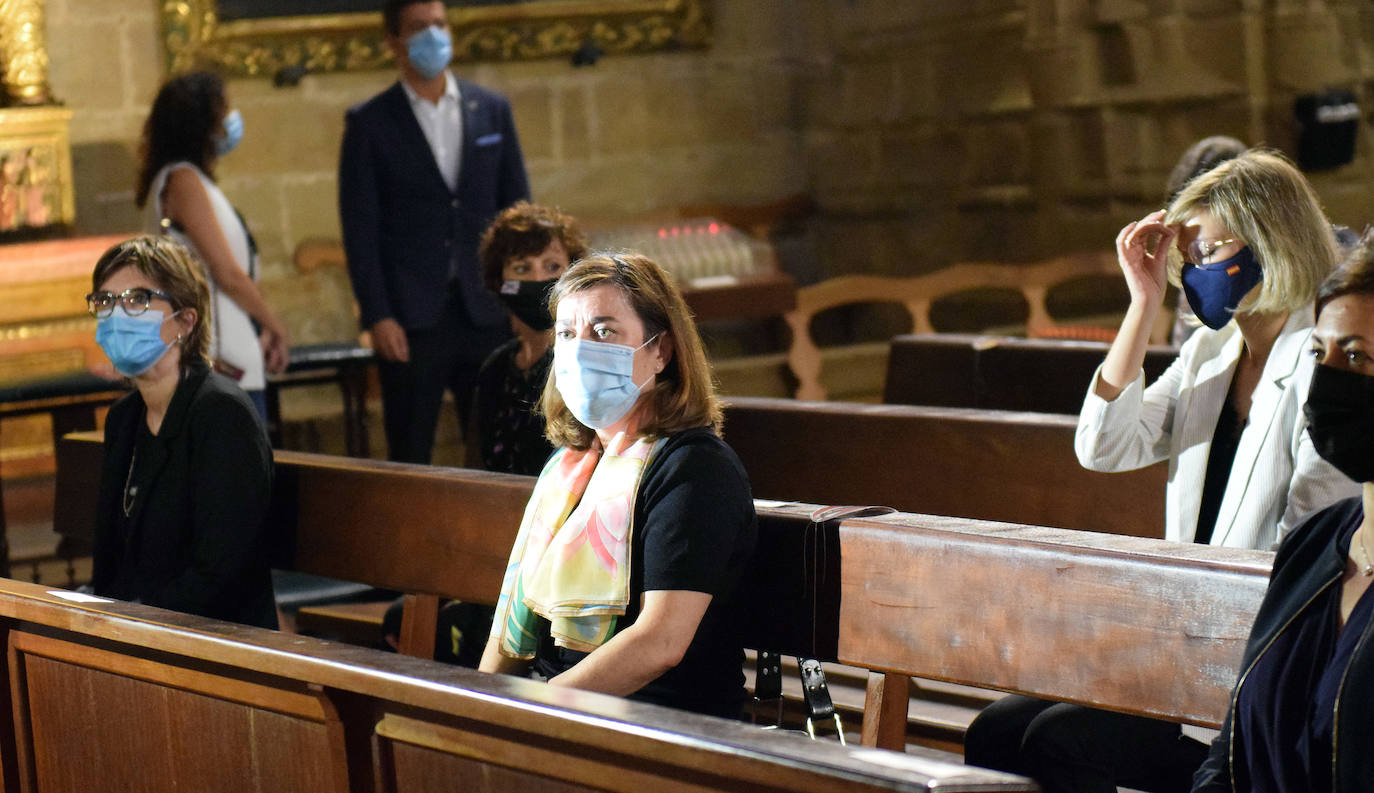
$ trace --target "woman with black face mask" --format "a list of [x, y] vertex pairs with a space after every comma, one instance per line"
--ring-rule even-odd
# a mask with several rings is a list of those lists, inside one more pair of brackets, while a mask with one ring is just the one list
[[1305, 408], [1309, 433], [1319, 454], [1349, 478], [1362, 484], [1362, 495], [1327, 507], [1294, 531], [1278, 549], [1269, 587], [1251, 632], [1228, 718], [1195, 782], [1194, 792], [1349, 791], [1368, 790], [1374, 775], [1374, 650], [1369, 639], [1374, 632], [1374, 596], [1369, 593], [1374, 577], [1374, 235], [1367, 232], [1360, 246], [1320, 290], [1310, 352], [1317, 362]]
[[510, 473], [538, 476], [553, 449], [544, 436], [544, 420], [534, 409], [540, 399], [552, 363], [552, 321], [547, 302], [552, 285], [573, 262], [587, 254], [587, 239], [573, 218], [552, 208], [521, 201], [501, 213], [486, 231], [479, 252], [485, 284], [502, 300], [508, 310], [514, 338], [496, 349], [484, 363], [479, 373], [473, 415], [476, 447], [469, 440], [467, 458], [469, 466]]
[[[1308, 355], [1317, 288], [1334, 267], [1337, 242], [1313, 190], [1301, 173], [1277, 152], [1251, 150], [1194, 178], [1164, 209], [1124, 227], [1117, 238], [1117, 254], [1132, 298], [1127, 314], [1105, 360], [1088, 387], [1074, 442], [1080, 464], [1095, 471], [1122, 471], [1168, 462], [1165, 539], [1267, 551], [1311, 514], [1357, 492], [1357, 486], [1316, 454], [1302, 411], [1314, 363]], [[967, 730], [964, 759], [971, 764], [1022, 773], [1035, 778], [1048, 793], [1113, 793], [1120, 786], [1156, 793], [1186, 792], [1214, 733], [1189, 726], [1013, 695], [990, 705]], [[1190, 337], [1169, 369], [1147, 388], [1141, 367], [1152, 328], [1169, 317], [1161, 308], [1168, 282], [1178, 284], [1204, 327]], [[1110, 527], [1109, 500], [1102, 521]]]
[[[545, 436], [545, 420], [537, 410], [553, 360], [553, 320], [547, 304], [553, 285], [573, 261], [587, 255], [588, 240], [573, 218], [552, 208], [521, 201], [501, 212], [485, 232], [478, 252], [486, 287], [496, 293], [507, 308], [514, 337], [494, 350], [479, 370], [470, 422], [465, 432], [465, 464], [472, 468], [534, 476], [540, 474], [554, 449]], [[445, 604], [439, 613], [435, 660], [476, 668], [495, 612], [490, 606], [455, 601]], [[399, 644], [403, 602], [398, 599], [384, 616], [384, 637], [393, 648]]]

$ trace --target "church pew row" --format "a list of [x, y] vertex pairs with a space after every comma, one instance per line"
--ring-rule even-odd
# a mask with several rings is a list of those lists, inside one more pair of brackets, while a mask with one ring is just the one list
[[3, 664], [7, 708], [0, 743], [4, 790], [49, 791], [83, 790], [314, 791], [364, 793], [452, 791], [558, 793], [593, 791], [692, 793], [708, 791], [1028, 791], [1036, 788], [1027, 780], [926, 757], [811, 741], [739, 723], [366, 649], [117, 602], [78, 602], [34, 584], [0, 580], [0, 631], [8, 649]]
[[[983, 410], [734, 397], [725, 406], [724, 436], [743, 461], [756, 498], [835, 504], [885, 505], [903, 511], [1162, 538], [1167, 467], [1157, 465], [1135, 471], [1107, 474], [1082, 469], [1073, 451], [1075, 418], [1060, 415]], [[1108, 515], [1103, 508], [1102, 494], [1110, 492], [1116, 508]]]
[[[862, 740], [869, 745], [902, 748], [910, 676], [1050, 697], [1185, 722], [1216, 726], [1222, 717], [1245, 637], [1266, 583], [1270, 554], [1106, 534], [915, 514], [810, 522], [811, 504], [762, 505], [758, 561], [739, 602], [747, 604], [746, 646], [817, 658], [870, 670]], [[432, 653], [434, 617], [439, 597], [492, 603], [532, 479], [501, 474], [376, 462], [278, 451], [275, 508], [283, 533], [296, 541], [280, 561], [283, 567], [409, 592], [402, 637], [402, 651], [424, 656]], [[88, 534], [101, 448], [92, 434], [68, 436], [59, 448], [58, 498], [87, 508], [69, 511], [57, 524], [59, 531]]]
[[[1106, 355], [1109, 345], [1102, 342], [1023, 338], [969, 334], [913, 334], [895, 336], [891, 342], [882, 402], [897, 404], [1053, 413], [1078, 415], [1090, 380]], [[1153, 382], [1177, 356], [1177, 348], [1166, 346], [1150, 346], [1143, 364], [1146, 382]]]

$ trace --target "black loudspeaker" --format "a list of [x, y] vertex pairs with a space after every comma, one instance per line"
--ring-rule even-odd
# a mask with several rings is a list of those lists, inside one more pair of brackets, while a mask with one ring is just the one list
[[1294, 111], [1299, 130], [1297, 149], [1297, 163], [1303, 171], [1330, 170], [1347, 164], [1354, 158], [1355, 144], [1361, 116], [1356, 96], [1349, 90], [1329, 90], [1325, 92], [1299, 96], [1295, 102]]

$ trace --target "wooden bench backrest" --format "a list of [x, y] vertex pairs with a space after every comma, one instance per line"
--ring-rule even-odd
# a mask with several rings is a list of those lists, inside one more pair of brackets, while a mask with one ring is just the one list
[[[505, 568], [534, 481], [532, 477], [366, 460], [277, 450], [271, 522], [282, 544], [274, 566], [424, 596], [406, 610], [401, 651], [422, 656], [433, 655], [433, 614], [440, 598], [495, 605]], [[751, 646], [834, 659], [838, 605], [838, 540], [833, 528], [818, 535], [807, 518], [813, 507], [794, 505], [760, 510], [760, 543], [766, 549], [741, 598], [753, 604], [747, 629]], [[64, 537], [90, 540], [103, 447], [96, 432], [70, 434], [60, 442], [55, 531]]]
[[916, 515], [847, 520], [839, 527], [843, 564], [838, 657], [869, 669], [977, 685], [1217, 727], [1226, 711], [1246, 639], [1266, 585], [1273, 554], [1128, 537]]
[[[882, 504], [904, 511], [1156, 537], [1163, 537], [1166, 469], [1161, 465], [1130, 472], [1104, 474], [1083, 470], [1073, 453], [1074, 418], [1058, 415], [845, 403], [804, 403], [791, 400], [737, 397], [726, 404], [724, 434], [745, 465], [756, 498], [807, 501], [829, 504]], [[1110, 514], [1103, 513], [1101, 493], [1112, 492], [1115, 506]]]
[[[796, 308], [785, 315], [792, 332], [792, 342], [788, 352], [788, 364], [798, 381], [795, 397], [799, 399], [824, 400], [827, 393], [820, 381], [821, 353], [809, 334], [811, 322], [818, 313], [835, 307], [863, 303], [901, 303], [912, 317], [911, 333], [927, 334], [935, 332], [930, 320], [931, 305], [942, 297], [974, 289], [988, 287], [1015, 289], [1021, 293], [1028, 305], [1027, 331], [1031, 335], [1053, 332], [1062, 328], [1049, 314], [1045, 299], [1053, 285], [1084, 276], [1119, 276], [1120, 270], [1113, 251], [1076, 254], [1031, 264], [989, 263], [962, 263], [920, 276], [900, 278], [864, 275], [841, 276], [798, 289]], [[1152, 330], [1152, 339], [1160, 344], [1167, 339], [1171, 317], [1163, 316]]]
[[[740, 601], [749, 607], [746, 646], [848, 663], [877, 673], [866, 708], [865, 742], [894, 747], [903, 745], [906, 704], [905, 675], [934, 678], [1081, 702], [1208, 725], [1220, 721], [1242, 647], [1265, 584], [1270, 555], [1114, 535], [908, 514], [811, 524], [809, 503], [760, 507], [760, 555]], [[278, 452], [277, 508], [295, 512], [296, 546], [285, 567], [438, 597], [493, 602], [531, 479], [521, 477]], [[87, 503], [85, 526], [57, 525], [60, 532], [89, 531], [95, 480], [79, 481], [81, 470], [97, 470], [101, 446], [88, 435], [66, 437], [59, 450], [59, 493]], [[433, 619], [406, 610], [416, 634], [433, 635]], [[1099, 517], [1103, 529], [1122, 513]]]
[[[883, 396], [883, 403], [1056, 413], [1078, 415], [1089, 383], [1105, 356], [1109, 345], [1101, 342], [1037, 339], [959, 334], [921, 334], [894, 337], [891, 344]], [[1146, 383], [1153, 382], [1177, 356], [1176, 348], [1157, 346], [1148, 349], [1144, 364]]]
[[483, 790], [518, 790], [536, 793], [762, 791], [1029, 791], [1028, 780], [948, 763], [807, 741], [743, 724], [370, 650], [198, 618], [129, 603], [69, 603], [32, 584], [0, 580], [0, 632], [11, 651], [0, 662], [8, 685], [0, 752], [4, 790], [77, 790], [317, 791], [344, 793]]

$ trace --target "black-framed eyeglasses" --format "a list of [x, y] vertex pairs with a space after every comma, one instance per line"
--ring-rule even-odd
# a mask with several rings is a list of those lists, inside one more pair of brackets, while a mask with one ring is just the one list
[[1217, 251], [1226, 245], [1236, 242], [1235, 238], [1219, 240], [1211, 240], [1195, 239], [1188, 245], [1186, 261], [1198, 268], [1203, 270], [1210, 269], [1220, 263], [1210, 261]]
[[147, 311], [153, 298], [159, 298], [173, 303], [172, 296], [163, 291], [139, 287], [134, 287], [117, 294], [106, 291], [94, 291], [85, 296], [89, 313], [95, 318], [104, 318], [111, 315], [116, 304], [121, 304], [128, 316], [138, 316]]

